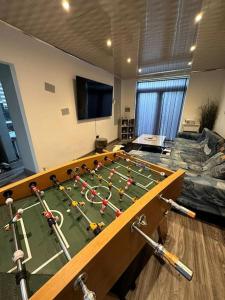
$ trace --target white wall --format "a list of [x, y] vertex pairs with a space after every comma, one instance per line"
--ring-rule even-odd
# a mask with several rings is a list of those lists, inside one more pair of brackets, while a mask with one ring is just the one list
[[[94, 141], [97, 134], [111, 141], [117, 138], [118, 134], [118, 126], [114, 124], [114, 116], [96, 121], [92, 120], [79, 122], [77, 120], [73, 87], [73, 79], [78, 75], [108, 84], [113, 85], [113, 75], [108, 72], [77, 59], [26, 35], [0, 22], [0, 38], [1, 42], [0, 53], [0, 61], [14, 65], [15, 69], [21, 96], [37, 163], [39, 170], [51, 167], [78, 157], [87, 153], [94, 149]], [[56, 86], [56, 90], [55, 95], [44, 90], [44, 82], [48, 82]], [[61, 112], [61, 108], [69, 108], [71, 114], [62, 116]]]
[[209, 98], [219, 103], [221, 100], [223, 87], [225, 76], [225, 70], [214, 70], [216, 71], [200, 72], [192, 72], [191, 74], [189, 83], [186, 95], [185, 100], [184, 106], [182, 114], [182, 119], [181, 123], [186, 119], [199, 120], [200, 112], [199, 108], [202, 104], [207, 103], [208, 99]]
[[225, 138], [225, 81], [224, 79], [223, 91], [220, 104], [219, 107], [219, 111], [218, 115], [214, 128], [214, 130], [220, 134], [221, 136]]
[[[131, 118], [135, 117], [135, 113], [136, 97], [136, 79], [128, 79], [126, 80], [122, 80], [121, 87], [121, 111], [122, 117], [127, 117]], [[125, 113], [125, 107], [129, 107], [130, 109], [130, 113]]]

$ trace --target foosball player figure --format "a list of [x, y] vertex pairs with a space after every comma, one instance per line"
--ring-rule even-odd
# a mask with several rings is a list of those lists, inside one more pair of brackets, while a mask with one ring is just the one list
[[131, 167], [129, 165], [127, 168], [128, 176], [130, 176], [131, 172]]
[[90, 223], [88, 227], [87, 228], [88, 232], [90, 229], [94, 234], [96, 236], [101, 232], [104, 225], [105, 225], [102, 221], [101, 223]]
[[38, 193], [42, 196], [44, 195], [44, 191], [42, 191], [35, 186], [33, 184], [32, 187], [31, 187], [33, 192], [37, 192]]
[[125, 190], [129, 190], [128, 189], [131, 185], [133, 181], [131, 178], [129, 178], [126, 183]]
[[42, 211], [42, 215], [47, 219], [48, 224], [51, 229], [50, 234], [52, 234], [53, 233], [52, 226], [53, 225], [57, 224], [55, 223], [59, 221], [59, 217], [57, 216], [55, 217], [52, 213], [51, 211], [44, 211], [43, 213]]
[[101, 185], [102, 183], [103, 177], [100, 175], [98, 175], [99, 184]]
[[115, 213], [116, 217], [116, 218], [120, 216], [122, 213], [123, 212], [119, 209], [117, 209]]
[[78, 201], [73, 200], [69, 205], [69, 206], [73, 206], [74, 207], [78, 206], [78, 205], [82, 207], [85, 206], [85, 202], [81, 201], [78, 202]]
[[85, 194], [85, 190], [88, 185], [87, 182], [82, 182], [81, 191], [81, 195], [84, 195]]
[[10, 225], [15, 224], [18, 220], [22, 218], [23, 210], [21, 207], [20, 210], [19, 208], [15, 215], [3, 228], [7, 231], [10, 229]]
[[115, 174], [116, 170], [114, 168], [112, 169], [111, 169], [108, 179], [111, 181], [114, 174]]
[[136, 196], [132, 198], [132, 202], [135, 203], [137, 201], [137, 197]]
[[96, 171], [97, 171], [104, 165], [100, 162], [98, 162], [96, 167], [95, 170]]
[[119, 192], [119, 199], [121, 202], [124, 195], [124, 191], [121, 187], [118, 192]]
[[91, 170], [90, 173], [90, 178], [93, 182], [95, 174], [95, 170]]
[[74, 187], [75, 189], [78, 185], [78, 182], [80, 178], [77, 174], [74, 178]]
[[93, 205], [94, 201], [95, 196], [96, 198], [97, 193], [98, 192], [94, 189], [91, 189], [91, 200]]
[[136, 166], [140, 168], [139, 171], [141, 173], [142, 173], [144, 169], [144, 165], [142, 164], [136, 164]]
[[104, 214], [105, 210], [108, 205], [108, 200], [106, 199], [104, 199], [103, 198], [101, 207], [100, 212], [102, 214]]
[[112, 189], [112, 185], [113, 185], [111, 181], [108, 182], [108, 188], [110, 192]]

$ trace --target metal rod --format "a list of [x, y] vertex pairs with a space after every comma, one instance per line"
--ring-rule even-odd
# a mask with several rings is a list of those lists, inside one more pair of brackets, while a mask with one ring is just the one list
[[[72, 259], [70, 254], [67, 249], [66, 245], [65, 245], [63, 240], [59, 232], [58, 231], [57, 226], [54, 224], [52, 224], [51, 228], [52, 228], [56, 236], [63, 251], [68, 261], [70, 261]], [[47, 208], [42, 199], [38, 191], [36, 190], [38, 189], [32, 189], [34, 192], [40, 203], [44, 210], [45, 211], [49, 212], [48, 208]]]
[[[21, 293], [22, 298], [23, 300], [27, 300], [28, 298], [27, 285], [26, 280], [25, 278], [21, 278], [19, 282]], [[15, 224], [13, 223], [11, 224], [13, 235], [13, 239], [15, 248], [15, 252], [19, 250], [20, 250], [18, 245], [16, 229], [15, 228]], [[6, 201], [9, 199], [8, 203], [6, 203], [9, 209], [10, 218], [13, 219], [12, 205], [13, 199], [11, 198], [7, 198]], [[22, 262], [23, 260], [22, 258], [18, 258], [16, 261], [17, 270], [18, 272], [22, 272], [23, 270]]]
[[168, 199], [164, 197], [161, 195], [160, 194], [160, 199], [161, 199], [167, 203], [171, 205], [171, 207], [177, 210], [178, 211], [179, 211], [185, 215], [189, 216], [191, 218], [195, 218], [196, 214], [196, 213], [188, 209], [183, 206], [180, 205], [173, 200], [172, 199]]
[[[132, 172], [137, 174], [138, 175], [143, 177], [144, 178], [149, 179], [147, 180], [152, 180], [154, 182], [158, 183], [158, 181], [153, 179], [154, 178], [150, 178], [142, 174], [141, 174], [138, 172], [132, 169], [131, 170]], [[116, 161], [110, 160], [112, 159], [106, 158], [113, 163], [114, 163], [128, 170], [128, 167], [124, 166], [124, 165], [119, 163]], [[121, 158], [120, 155], [119, 157]]]
[[[117, 171], [115, 171], [115, 175], [116, 174], [122, 178], [128, 180], [129, 178], [125, 175], [124, 175]], [[141, 184], [136, 181], [137, 182], [135, 182], [138, 187], [148, 192], [150, 190], [147, 189]], [[103, 164], [103, 168], [105, 168], [110, 171], [111, 171], [109, 168], [104, 165]]]
[[74, 289], [77, 290], [79, 286], [81, 288], [83, 295], [83, 300], [96, 300], [96, 294], [92, 291], [90, 291], [87, 287], [85, 283], [86, 283], [87, 279], [87, 274], [85, 273], [83, 273], [78, 276], [79, 277], [75, 280], [74, 285]]
[[[167, 175], [163, 172], [158, 171], [151, 168], [145, 164], [142, 160], [131, 155], [127, 153], [124, 153], [124, 155], [129, 157], [133, 159], [141, 162], [144, 167], [145, 167], [151, 171], [157, 173], [162, 176], [163, 176]], [[130, 159], [128, 161], [126, 158], [119, 156], [121, 155], [116, 154], [117, 157], [118, 155], [118, 157], [130, 162], [136, 165], [137, 166], [139, 165], [134, 161]]]
[[153, 240], [141, 230], [138, 228], [139, 224], [138, 222], [134, 222], [132, 225], [132, 229], [136, 230], [145, 240], [154, 250], [154, 252], [157, 256], [161, 257], [164, 261], [169, 263], [171, 265], [183, 276], [190, 281], [192, 279], [193, 273], [190, 269], [179, 260], [178, 257], [177, 257], [165, 249], [162, 245], [158, 243]]

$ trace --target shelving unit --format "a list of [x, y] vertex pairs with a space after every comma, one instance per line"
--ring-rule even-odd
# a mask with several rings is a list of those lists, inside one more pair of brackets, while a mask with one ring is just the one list
[[135, 137], [135, 119], [123, 118], [120, 119], [119, 130], [119, 135], [121, 143], [127, 143], [132, 141]]

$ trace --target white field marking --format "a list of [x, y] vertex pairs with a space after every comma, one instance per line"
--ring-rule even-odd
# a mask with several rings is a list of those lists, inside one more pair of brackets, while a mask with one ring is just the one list
[[30, 206], [23, 208], [23, 212], [24, 211], [33, 207], [37, 205], [40, 205], [40, 202], [36, 203]]
[[115, 169], [119, 169], [120, 167], [121, 166], [116, 166]]
[[[27, 258], [26, 259], [22, 261], [22, 265], [23, 264], [30, 260], [31, 259], [32, 259], [31, 251], [30, 248], [27, 236], [26, 231], [23, 220], [22, 218], [17, 221], [18, 222], [20, 222], [21, 227], [24, 239], [27, 255]], [[6, 273], [10, 273], [15, 270], [16, 270], [17, 267], [14, 267], [11, 269]]]
[[[65, 237], [57, 223], [56, 222], [56, 226], [61, 236], [61, 237], [63, 240], [67, 248], [69, 248], [69, 245]], [[47, 209], [47, 210], [51, 211], [47, 204], [47, 203], [44, 199], [43, 202], [44, 202]], [[62, 220], [64, 221], [63, 214], [62, 216]]]
[[38, 268], [31, 272], [31, 274], [36, 274], [38, 272], [48, 264], [56, 258], [63, 253], [63, 250], [61, 250], [53, 256], [48, 260], [38, 267]]
[[[89, 199], [87, 195], [88, 195], [89, 190], [87, 190], [85, 194], [85, 197], [88, 202], [95, 204], [102, 204], [102, 201], [93, 201], [93, 202]], [[106, 186], [94, 186], [90, 188], [95, 189], [97, 187], [97, 188], [101, 187], [99, 188], [104, 188], [108, 190], [109, 190]], [[111, 190], [110, 193], [107, 199], [108, 200], [110, 200], [112, 195]], [[98, 197], [100, 194], [101, 193], [98, 193]]]

